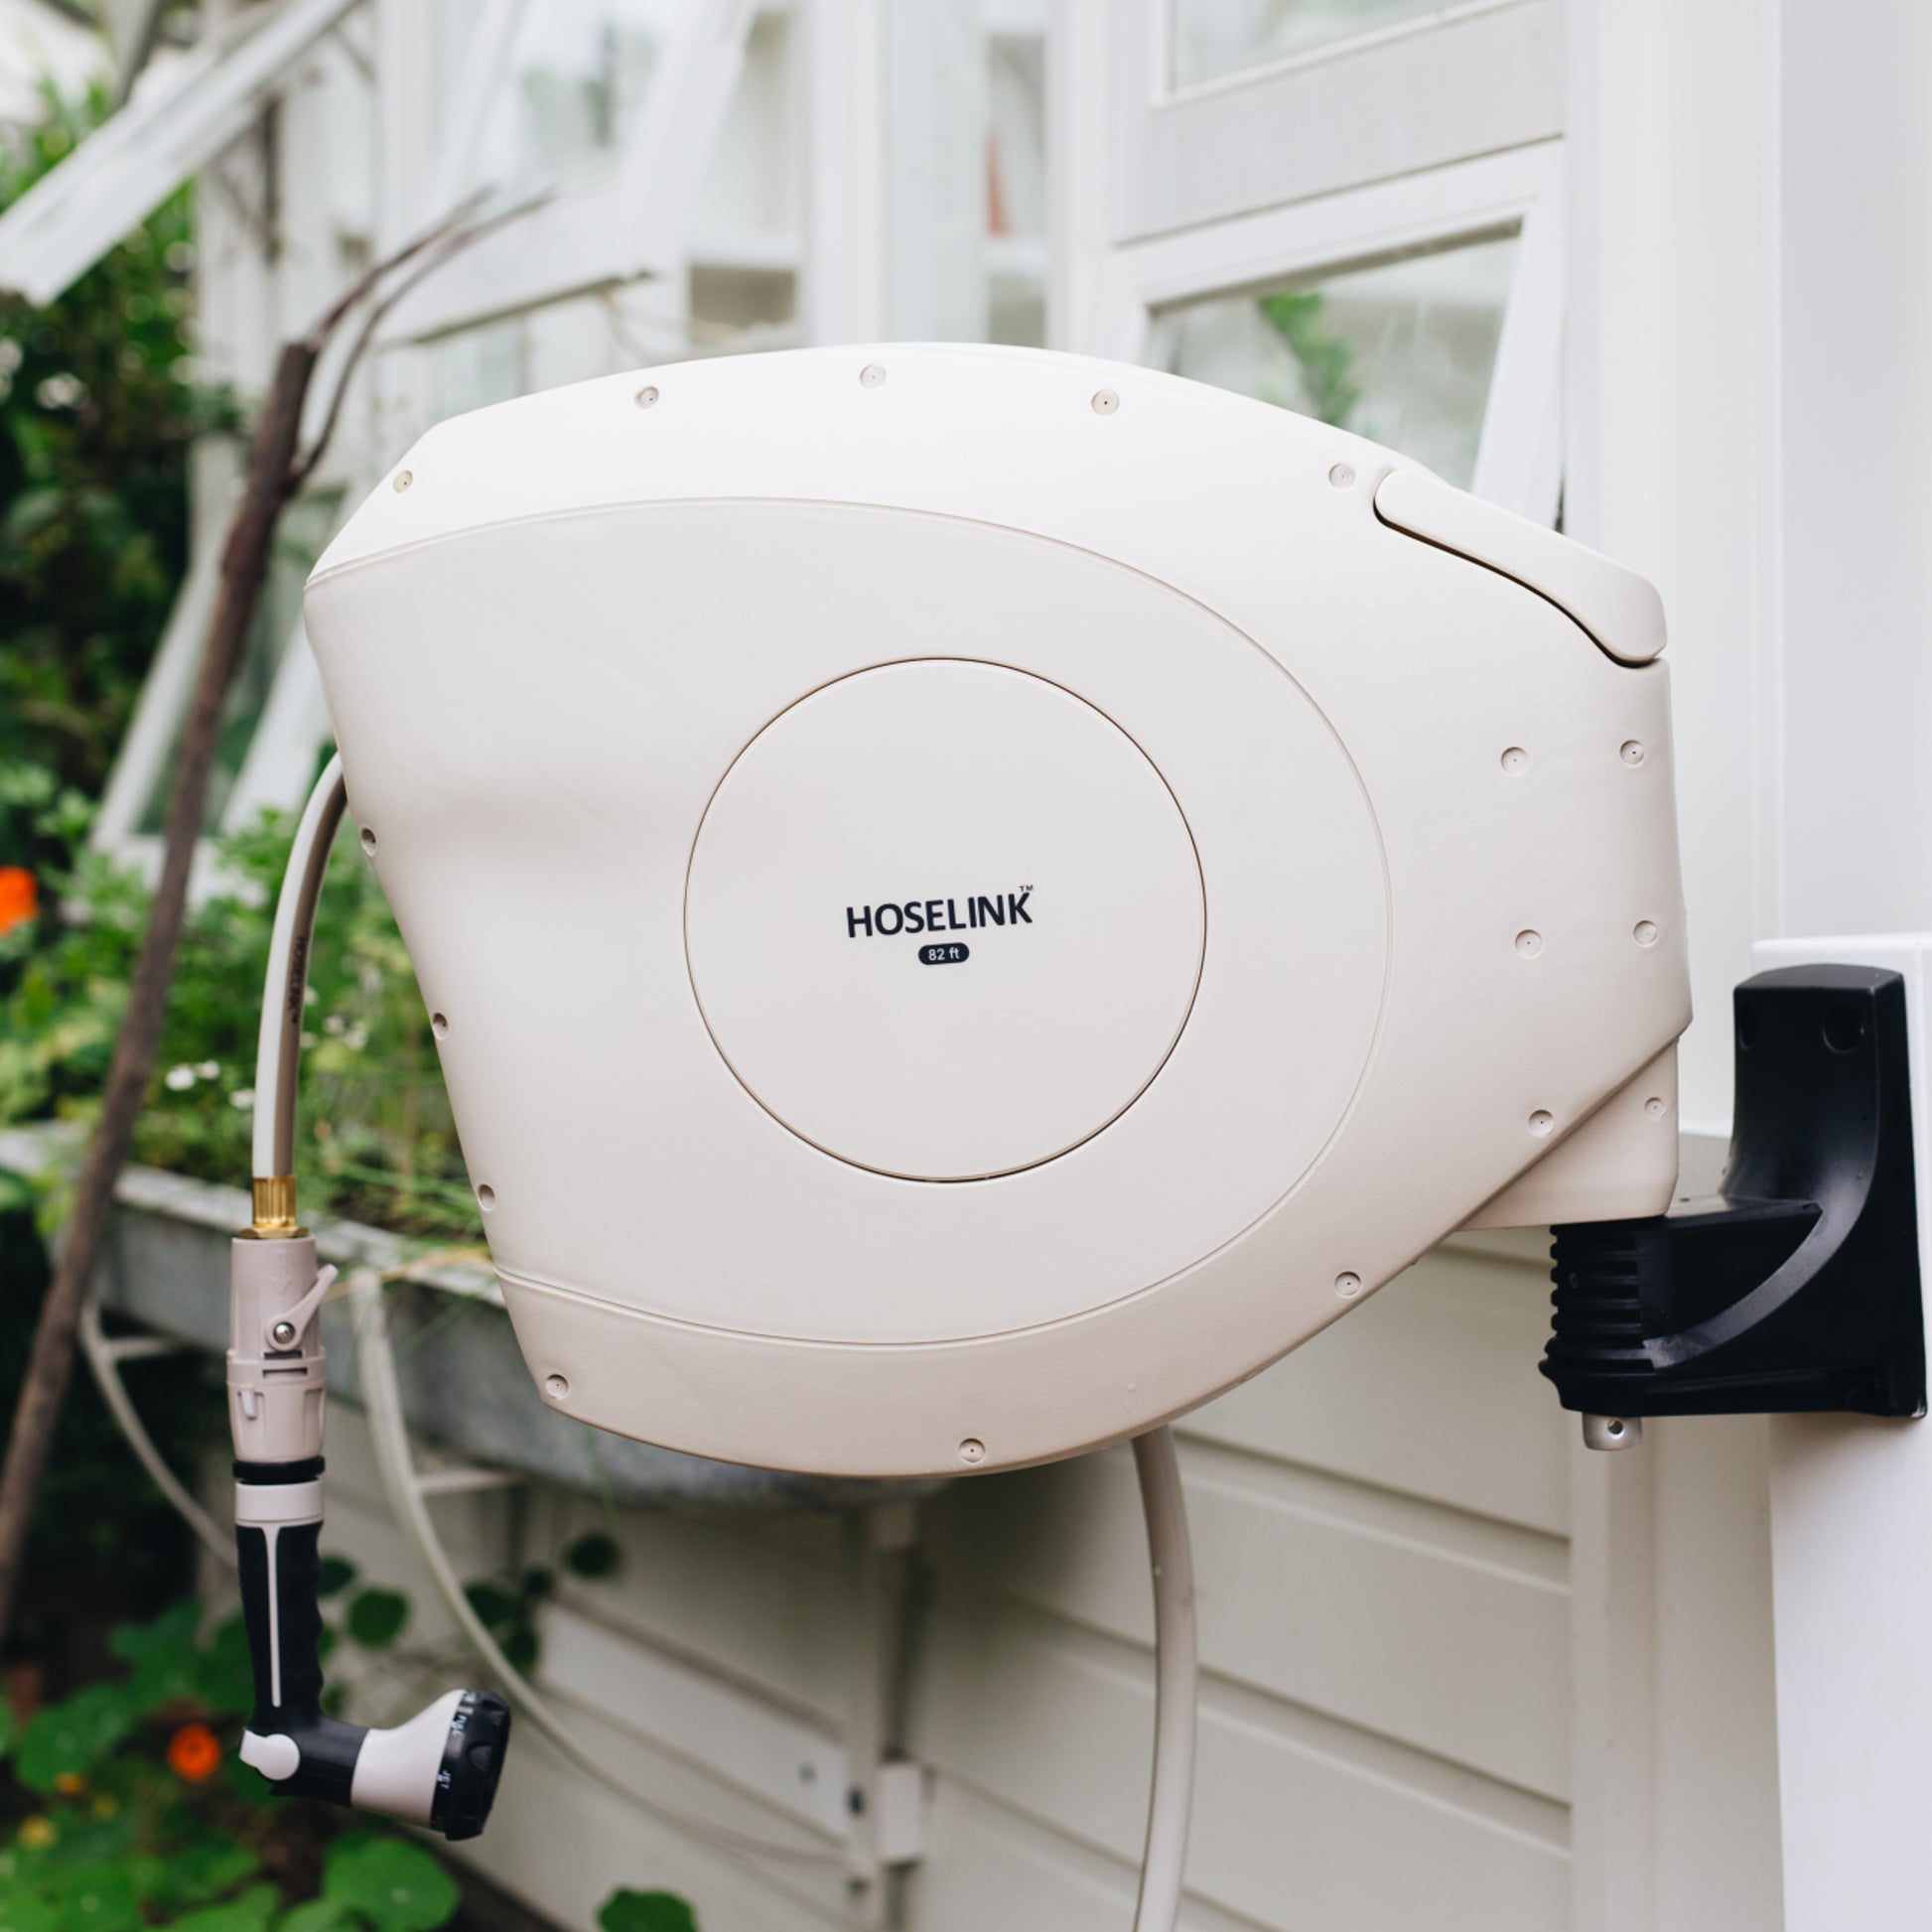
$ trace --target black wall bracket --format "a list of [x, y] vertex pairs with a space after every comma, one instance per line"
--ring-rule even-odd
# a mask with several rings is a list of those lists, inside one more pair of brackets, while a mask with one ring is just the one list
[[1541, 1366], [1567, 1408], [1586, 1413], [1586, 1439], [1607, 1449], [1636, 1439], [1630, 1418], [1727, 1413], [1845, 1411], [1891, 1417], [1924, 1416], [1927, 1399], [1904, 980], [1895, 972], [1823, 964], [1764, 972], [1736, 988], [1734, 1138], [1718, 1195], [1680, 1199], [1664, 1216], [1555, 1228], [1553, 1332]]

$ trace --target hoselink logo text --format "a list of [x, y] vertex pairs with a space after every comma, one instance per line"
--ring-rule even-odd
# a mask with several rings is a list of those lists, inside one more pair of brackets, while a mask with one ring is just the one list
[[1033, 890], [1031, 886], [1003, 896], [969, 896], [962, 901], [950, 897], [846, 907], [847, 937], [894, 936], [904, 933], [952, 931], [1034, 923], [1027, 905]]

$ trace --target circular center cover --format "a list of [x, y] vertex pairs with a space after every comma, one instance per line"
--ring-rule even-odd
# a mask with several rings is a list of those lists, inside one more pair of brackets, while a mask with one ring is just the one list
[[1190, 832], [1167, 783], [1135, 743], [1099, 711], [1055, 684], [1009, 668], [963, 660], [915, 660], [857, 673], [816, 691], [777, 717], [735, 759], [707, 809], [692, 853], [685, 934], [693, 987], [717, 1047], [744, 1086], [779, 1122], [822, 1151], [864, 1168], [918, 1180], [961, 1180], [1003, 1174], [1049, 1160], [1097, 1134], [1132, 1104], [1160, 1070], [1186, 1021], [1200, 974], [1205, 926], [1202, 879]]

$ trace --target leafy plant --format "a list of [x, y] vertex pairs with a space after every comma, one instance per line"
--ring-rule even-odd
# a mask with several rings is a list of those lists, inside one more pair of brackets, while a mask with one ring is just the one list
[[501, 1649], [510, 1666], [526, 1673], [535, 1667], [541, 1646], [536, 1622], [538, 1612], [553, 1590], [553, 1577], [546, 1568], [528, 1567], [513, 1587], [486, 1581], [466, 1586], [465, 1594], [478, 1617]]
[[1352, 378], [1354, 352], [1347, 341], [1323, 328], [1325, 297], [1315, 289], [1272, 293], [1259, 298], [1260, 312], [1278, 334], [1297, 362], [1306, 388], [1307, 411], [1331, 426], [1346, 428], [1362, 395]]
[[149, 1623], [117, 1628], [110, 1646], [127, 1668], [121, 1679], [93, 1684], [35, 1714], [23, 1727], [0, 1723], [0, 1744], [10, 1775], [0, 1789], [0, 1821], [12, 1829], [0, 1857], [0, 1920], [13, 1932], [132, 1932], [161, 1923], [183, 1932], [429, 1932], [450, 1922], [460, 1902], [456, 1883], [426, 1849], [395, 1834], [355, 1830], [325, 1837], [336, 1821], [321, 1807], [275, 1800], [263, 1782], [228, 1753], [253, 1692], [240, 1619], [230, 1619], [203, 1640], [198, 1605], [184, 1602]]
[[604, 1581], [616, 1575], [621, 1564], [621, 1551], [615, 1539], [604, 1531], [588, 1531], [579, 1535], [565, 1549], [563, 1560], [566, 1567], [576, 1576], [588, 1581]]
[[599, 1911], [598, 1924], [603, 1932], [699, 1932], [698, 1922], [689, 1904], [675, 1895], [661, 1890], [638, 1891], [625, 1888], [615, 1892]]
[[[0, 295], [0, 758], [43, 763], [61, 786], [97, 793], [165, 623], [185, 564], [189, 537], [188, 460], [194, 438], [234, 425], [233, 400], [197, 377], [191, 344], [192, 198], [186, 189], [171, 198], [53, 303], [36, 309], [14, 294]], [[0, 207], [11, 203], [71, 150], [110, 110], [105, 88], [97, 83], [77, 98], [44, 86], [41, 122], [0, 148]], [[44, 855], [0, 799], [0, 859], [37, 866]]]
[[[199, 379], [191, 341], [192, 197], [183, 190], [54, 303], [40, 310], [0, 293], [0, 1122], [89, 1119], [110, 1054], [148, 897], [139, 880], [84, 844], [98, 796], [187, 567], [191, 445], [238, 426], [233, 398]], [[457, 1911], [457, 1886], [427, 1851], [398, 1835], [344, 1830], [324, 1807], [280, 1802], [227, 1752], [253, 1691], [239, 1619], [200, 1636], [201, 1610], [184, 1602], [108, 1638], [123, 1673], [49, 1704], [17, 1725], [0, 1701], [0, 1925], [7, 1932], [128, 1932], [165, 1923], [181, 1932], [432, 1932]], [[474, 1242], [481, 1233], [422, 1009], [399, 935], [360, 856], [345, 841], [330, 869], [306, 1042], [303, 1191], [307, 1210], [377, 1221], [432, 1242]], [[254, 1035], [273, 902], [289, 829], [271, 822], [221, 845], [222, 889], [193, 916], [160, 1066], [136, 1139], [135, 1158], [224, 1182], [247, 1174]], [[83, 1656], [101, 1598], [147, 1597], [179, 1557], [175, 1525], [145, 1486], [125, 1481], [125, 1450], [95, 1407], [70, 1403], [37, 1522], [30, 1575], [47, 1607], [16, 1626], [43, 1650], [12, 1683], [29, 1688], [53, 1643]], [[35, 1194], [0, 1171], [0, 1407], [7, 1405], [45, 1274], [26, 1216]], [[103, 89], [69, 101], [47, 89], [42, 124], [0, 150], [0, 207], [15, 200], [107, 114]], [[332, 1557], [323, 1578], [345, 1640], [390, 1660], [406, 1659], [407, 1599], [355, 1584], [353, 1566]], [[175, 1461], [219, 1410], [194, 1377], [169, 1364], [140, 1406]], [[530, 1664], [549, 1572], [531, 1569], [513, 1586], [476, 1586], [510, 1655]], [[696, 1932], [690, 1908], [669, 1893], [620, 1891], [603, 1908], [610, 1932]], [[618, 1546], [594, 1532], [565, 1552], [565, 1566], [590, 1579], [615, 1573]], [[45, 1225], [60, 1219], [59, 1175], [38, 1203]]]
[[[461, 1158], [427, 1019], [400, 934], [360, 850], [346, 832], [332, 855], [313, 957], [301, 1096], [307, 1120], [298, 1166], [305, 1211], [370, 1220], [440, 1243], [479, 1244], [482, 1226]], [[47, 846], [66, 850], [48, 869], [50, 896], [74, 913], [57, 930], [36, 918], [0, 937], [0, 965], [15, 960], [18, 977], [0, 1001], [0, 1121], [91, 1118], [125, 1003], [125, 987], [145, 917], [147, 891], [132, 873], [78, 844], [87, 808], [43, 768], [0, 764], [0, 796], [26, 800]], [[249, 1173], [255, 1043], [273, 909], [293, 830], [286, 818], [266, 814], [256, 827], [216, 842], [220, 888], [193, 912], [184, 935], [157, 1072], [135, 1137], [136, 1160], [231, 1184]], [[57, 1223], [65, 1202], [58, 1184], [50, 1190], [42, 1218]]]
[[383, 1588], [366, 1588], [357, 1592], [347, 1603], [346, 1628], [351, 1639], [367, 1650], [385, 1649], [399, 1637], [409, 1618], [409, 1602], [400, 1592]]
[[380, 1932], [429, 1932], [448, 1923], [459, 1902], [458, 1888], [446, 1870], [417, 1846], [394, 1836], [354, 1833], [335, 1842], [324, 1867], [322, 1899], [283, 1920], [282, 1932], [351, 1932], [351, 1928], [369, 1926]]

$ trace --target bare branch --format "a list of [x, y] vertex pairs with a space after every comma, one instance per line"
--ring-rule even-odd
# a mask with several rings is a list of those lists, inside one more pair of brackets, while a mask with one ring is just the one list
[[[552, 198], [548, 190], [487, 217], [459, 228], [446, 223], [433, 248], [413, 271], [380, 296], [367, 313], [336, 378], [322, 425], [310, 450], [297, 461], [291, 476], [289, 494], [297, 493], [316, 472], [336, 431], [352, 379], [367, 352], [382, 322], [405, 297], [460, 252], [483, 236], [537, 209]], [[427, 244], [420, 241], [370, 272], [359, 286], [365, 295], [381, 277], [421, 251]]]
[[[338, 328], [403, 264], [428, 255], [415, 274], [379, 300], [350, 355], [351, 367], [378, 319], [406, 289], [492, 223], [460, 224], [460, 210], [369, 269], [305, 337], [284, 345], [254, 428], [246, 483], [223, 544], [215, 606], [177, 752], [165, 825], [163, 865], [129, 987], [128, 1001], [54, 1275], [41, 1309], [0, 1474], [0, 1640], [4, 1638], [21, 1581], [26, 1542], [71, 1370], [79, 1318], [158, 1054], [224, 705], [259, 606], [280, 513], [315, 464], [296, 461], [302, 416], [319, 359]], [[328, 418], [333, 425], [340, 403], [340, 386]]]
[[458, 230], [465, 216], [476, 207], [484, 191], [479, 191], [368, 268], [319, 320], [305, 340], [317, 356], [348, 314], [361, 303], [393, 271]]

